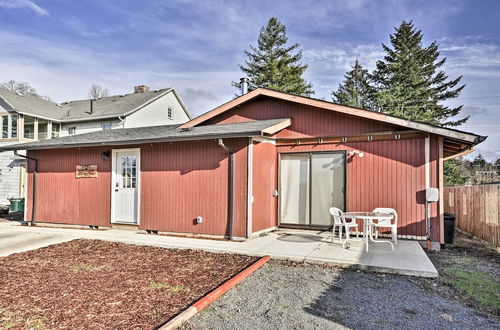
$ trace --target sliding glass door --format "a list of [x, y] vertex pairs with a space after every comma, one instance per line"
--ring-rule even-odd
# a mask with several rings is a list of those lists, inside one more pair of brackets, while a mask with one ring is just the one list
[[280, 199], [281, 216], [281, 222], [289, 224], [295, 224], [304, 225], [309, 224], [310, 208], [310, 201], [308, 197], [310, 193], [310, 160], [308, 154], [289, 154], [287, 155], [282, 155], [280, 163], [281, 169], [280, 194], [287, 197]]
[[319, 227], [329, 226], [333, 223], [328, 209], [333, 206], [344, 210], [345, 206], [345, 152], [336, 152], [300, 153], [281, 154], [280, 159], [280, 224]]

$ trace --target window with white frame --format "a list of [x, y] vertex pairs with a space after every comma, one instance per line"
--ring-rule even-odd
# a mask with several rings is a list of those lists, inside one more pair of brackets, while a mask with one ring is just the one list
[[76, 134], [76, 127], [68, 127], [68, 133], [69, 135], [73, 135]]
[[18, 114], [12, 114], [11, 117], [11, 137], [13, 138], [17, 138], [18, 136]]
[[53, 122], [52, 124], [51, 135], [52, 138], [56, 138], [60, 136], [61, 125], [62, 124]]
[[168, 119], [173, 119], [173, 109], [170, 107], [169, 106], [167, 111]]
[[112, 124], [110, 123], [103, 123], [102, 125], [101, 123], [102, 130], [111, 130], [112, 128]]
[[8, 115], [4, 115], [0, 117], [0, 124], [1, 134], [1, 138], [9, 138], [8, 125], [9, 117]]
[[24, 115], [24, 138], [34, 140], [38, 138], [35, 135], [35, 131], [36, 121], [35, 117]]

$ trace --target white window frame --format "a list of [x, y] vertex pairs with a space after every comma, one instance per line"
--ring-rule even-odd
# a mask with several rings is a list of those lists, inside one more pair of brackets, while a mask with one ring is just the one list
[[[68, 130], [68, 135], [76, 135], [76, 131], [77, 127], [75, 126], [70, 126], [66, 129]], [[70, 132], [73, 130], [73, 133]]]
[[[61, 137], [62, 124], [58, 122], [51, 122], [50, 138], [56, 138]], [[57, 129], [58, 136], [56, 137], [52, 136], [53, 134], [53, 128], [56, 126], [58, 126], [58, 131]]]
[[[3, 113], [1, 114], [0, 115], [0, 139], [9, 139], [11, 136], [10, 127], [11, 125], [10, 120], [11, 122], [10, 114], [7, 114]], [[3, 137], [3, 132], [4, 122], [3, 120], [6, 116], [7, 124], [7, 136], [5, 137]]]
[[167, 115], [168, 119], [173, 120], [173, 109], [172, 107], [168, 107], [167, 111]]
[[116, 183], [117, 174], [116, 161], [116, 157], [118, 152], [137, 152], [137, 164], [136, 168], [137, 174], [137, 209], [137, 223], [133, 225], [139, 226], [141, 221], [141, 148], [129, 148], [127, 149], [112, 149], [112, 155], [111, 159], [112, 163], [111, 182], [111, 211], [110, 224], [129, 224], [122, 222], [116, 221], [115, 216], [115, 196], [114, 191]]

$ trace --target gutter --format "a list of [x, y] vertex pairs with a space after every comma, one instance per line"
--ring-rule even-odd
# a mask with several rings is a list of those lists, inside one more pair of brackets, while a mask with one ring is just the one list
[[38, 159], [23, 155], [19, 154], [18, 154], [17, 150], [15, 150], [13, 155], [24, 158], [28, 160], [32, 160], [34, 163], [33, 181], [32, 202], [31, 226], [35, 226], [36, 224], [36, 202], [37, 182], [38, 161]]
[[[36, 150], [59, 149], [71, 148], [88, 147], [106, 146], [135, 145], [155, 143], [172, 142], [189, 141], [208, 140], [213, 139], [234, 138], [247, 137], [262, 136], [261, 131], [251, 131], [247, 132], [222, 134], [203, 134], [184, 137], [176, 136], [172, 137], [144, 139], [118, 140], [92, 142], [72, 143], [58, 143], [43, 145], [43, 144], [27, 146], [22, 146], [29, 143], [35, 144], [40, 141], [9, 145], [4, 147], [0, 147], [0, 152], [19, 150]], [[65, 139], [69, 137], [62, 137], [58, 139]], [[42, 140], [44, 141], [50, 141], [56, 139]], [[88, 135], [92, 133], [84, 133]]]
[[233, 240], [234, 214], [234, 170], [235, 156], [234, 152], [225, 146], [223, 139], [219, 138], [218, 141], [218, 145], [228, 152], [230, 154], [229, 161], [229, 168], [230, 172], [229, 177], [229, 188], [228, 211], [229, 223], [228, 226], [228, 235], [230, 240]]

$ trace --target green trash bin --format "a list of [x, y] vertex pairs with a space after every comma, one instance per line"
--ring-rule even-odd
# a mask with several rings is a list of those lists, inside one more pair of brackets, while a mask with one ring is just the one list
[[10, 202], [9, 212], [17, 212], [24, 211], [25, 199], [26, 198], [12, 198], [9, 200]]

